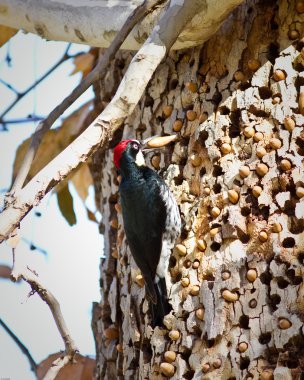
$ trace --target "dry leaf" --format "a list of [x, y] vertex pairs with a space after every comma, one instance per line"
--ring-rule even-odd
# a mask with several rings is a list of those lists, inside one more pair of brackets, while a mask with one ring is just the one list
[[9, 279], [11, 274], [12, 269], [8, 266], [4, 265], [0, 265], [0, 278]]
[[[76, 357], [76, 363], [72, 364], [69, 364], [62, 369], [56, 377], [56, 380], [92, 380], [94, 377], [93, 373], [95, 366], [95, 360], [91, 358], [85, 357], [81, 355], [77, 354]], [[48, 370], [51, 366], [52, 362], [64, 354], [60, 353], [57, 353], [51, 355], [39, 364], [37, 370], [37, 376], [38, 380], [42, 380]]]
[[88, 191], [89, 187], [93, 184], [93, 180], [88, 164], [84, 163], [77, 169], [77, 170], [73, 176], [72, 175], [71, 181], [75, 187], [76, 191], [84, 203], [85, 202], [88, 195]]
[[95, 58], [95, 56], [89, 52], [87, 53], [81, 54], [74, 58], [73, 62], [75, 66], [73, 70], [70, 75], [73, 75], [79, 72], [82, 72], [84, 78], [92, 69], [94, 64]]
[[61, 190], [57, 192], [57, 199], [59, 208], [62, 214], [66, 220], [69, 224], [71, 226], [76, 224], [76, 216], [74, 211], [73, 202], [73, 198], [69, 190], [68, 185], [67, 183], [65, 186], [60, 189]]
[[12, 37], [18, 32], [18, 29], [16, 29], [6, 26], [0, 25], [0, 47], [2, 46]]

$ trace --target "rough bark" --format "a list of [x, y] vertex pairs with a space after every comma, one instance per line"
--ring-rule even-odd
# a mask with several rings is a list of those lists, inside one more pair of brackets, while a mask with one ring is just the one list
[[[108, 47], [134, 8], [142, 2], [142, 0], [126, 1], [98, 0], [91, 1], [81, 0], [33, 0], [29, 1], [19, 0], [0, 0], [0, 24], [25, 30], [47, 39], [74, 42], [99, 47]], [[196, 18], [184, 30], [172, 48], [179, 49], [198, 45], [204, 41], [219, 28], [222, 22], [234, 7], [244, 0], [226, 0], [222, 2], [215, 0], [205, 0], [205, 7], [202, 7], [204, 17], [202, 26], [202, 15], [199, 11]], [[158, 9], [142, 21], [132, 32], [123, 45], [123, 49], [138, 50], [149, 36], [157, 22], [159, 17], [160, 9]], [[180, 1], [181, 6], [184, 1]]]
[[[110, 148], [123, 138], [146, 138], [155, 134], [170, 134], [181, 127], [179, 141], [155, 156], [149, 156], [147, 161], [167, 180], [179, 203], [184, 226], [178, 247], [173, 251], [170, 268], [172, 282], [170, 289], [173, 310], [166, 320], [167, 329], [151, 329], [143, 290], [137, 276], [139, 272], [130, 254], [119, 209], [118, 185], [112, 159], [112, 150], [95, 154], [93, 168], [98, 200], [103, 217], [101, 228], [105, 238], [105, 256], [101, 265], [101, 303], [95, 306], [93, 322], [97, 352], [97, 379], [161, 379], [172, 370], [172, 379], [300, 379], [304, 370], [303, 307], [304, 296], [303, 279], [304, 238], [303, 205], [303, 133], [304, 115], [301, 88], [304, 84], [303, 45], [304, 18], [294, 1], [248, 1], [234, 11], [214, 37], [202, 46], [177, 53], [172, 52], [156, 72], [139, 104], [124, 125], [124, 129], [116, 132]], [[107, 99], [113, 90], [131, 56], [125, 52], [113, 63], [106, 80], [96, 87], [97, 98]], [[288, 117], [294, 121], [294, 129], [288, 125]], [[164, 355], [167, 350], [175, 353]]]

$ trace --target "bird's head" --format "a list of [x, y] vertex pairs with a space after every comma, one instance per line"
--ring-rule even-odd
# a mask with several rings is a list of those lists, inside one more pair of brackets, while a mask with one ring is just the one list
[[142, 151], [142, 144], [137, 140], [122, 140], [114, 149], [114, 163], [117, 169], [121, 169], [120, 168], [124, 160], [127, 161], [131, 161], [135, 162], [137, 166], [144, 166], [145, 164], [145, 160]]

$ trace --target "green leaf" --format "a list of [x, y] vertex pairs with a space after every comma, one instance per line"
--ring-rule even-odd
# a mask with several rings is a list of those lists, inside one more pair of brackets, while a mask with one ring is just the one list
[[68, 185], [66, 185], [61, 188], [59, 192], [57, 192], [57, 199], [59, 208], [63, 216], [69, 224], [71, 226], [75, 225], [76, 223], [76, 217], [73, 206], [73, 198], [69, 190], [69, 189]]

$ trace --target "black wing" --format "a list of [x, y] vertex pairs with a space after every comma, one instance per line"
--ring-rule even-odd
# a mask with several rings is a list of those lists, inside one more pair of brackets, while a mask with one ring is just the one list
[[162, 186], [166, 186], [161, 178], [150, 168], [145, 167], [141, 168], [142, 176], [138, 181], [123, 181], [120, 187], [121, 203], [125, 230], [130, 249], [136, 263], [140, 269], [146, 282], [151, 301], [155, 302], [157, 297], [154, 288], [154, 280], [158, 263], [159, 262], [162, 246], [162, 236], [165, 228], [166, 214], [165, 204], [161, 196], [161, 190]]

